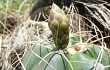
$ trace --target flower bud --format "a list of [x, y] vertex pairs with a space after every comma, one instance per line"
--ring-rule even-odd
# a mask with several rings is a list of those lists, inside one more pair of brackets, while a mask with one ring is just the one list
[[69, 20], [63, 10], [61, 10], [55, 3], [54, 5], [53, 3], [52, 8], [50, 12], [48, 21], [48, 25], [53, 35], [53, 37], [56, 47], [63, 49], [65, 49], [67, 47], [69, 39]]

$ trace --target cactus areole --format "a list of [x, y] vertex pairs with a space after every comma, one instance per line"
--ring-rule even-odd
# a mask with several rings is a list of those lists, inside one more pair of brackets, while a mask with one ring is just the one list
[[69, 20], [63, 10], [60, 9], [57, 5], [53, 3], [52, 8], [49, 15], [48, 21], [48, 25], [52, 33], [55, 44], [57, 48], [64, 49], [67, 47], [69, 39]]

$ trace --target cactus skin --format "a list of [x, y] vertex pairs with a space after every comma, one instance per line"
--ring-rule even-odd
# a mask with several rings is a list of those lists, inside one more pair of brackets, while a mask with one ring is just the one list
[[69, 39], [69, 20], [63, 10], [60, 9], [57, 5], [53, 3], [52, 8], [50, 12], [49, 19], [48, 20], [48, 24], [53, 36], [54, 41], [57, 48], [64, 49], [67, 47]]

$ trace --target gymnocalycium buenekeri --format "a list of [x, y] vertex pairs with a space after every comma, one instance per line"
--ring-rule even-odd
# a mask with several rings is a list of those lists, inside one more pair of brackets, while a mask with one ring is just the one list
[[48, 24], [53, 36], [54, 41], [57, 48], [64, 49], [67, 47], [69, 39], [69, 20], [63, 10], [60, 9], [57, 5], [53, 3], [52, 8], [50, 11], [49, 17], [48, 20]]

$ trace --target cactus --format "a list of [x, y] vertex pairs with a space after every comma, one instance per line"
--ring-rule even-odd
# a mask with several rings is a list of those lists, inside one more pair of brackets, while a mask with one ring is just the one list
[[56, 47], [63, 49], [65, 49], [67, 47], [69, 39], [69, 20], [63, 10], [62, 10], [55, 4], [53, 4], [52, 7], [52, 9], [51, 9], [48, 21], [48, 24], [53, 36], [53, 37]]
[[[52, 9], [50, 13], [49, 20], [49, 27], [52, 32], [55, 44], [45, 41], [39, 45], [35, 45], [31, 50], [26, 53], [22, 61], [26, 70], [93, 70], [91, 69], [98, 70], [110, 70], [110, 68], [105, 68], [104, 66], [110, 65], [110, 59], [106, 51], [104, 49], [101, 55], [99, 55], [102, 50], [98, 45], [90, 44], [88, 44], [80, 43], [79, 38], [73, 37], [69, 39], [69, 24], [68, 20], [63, 11], [54, 4], [52, 5]], [[54, 50], [55, 47], [61, 48], [61, 50]], [[65, 49], [67, 46], [67, 44], [70, 48]], [[101, 62], [98, 62], [97, 59], [101, 60]], [[22, 70], [24, 70], [23, 67]], [[65, 21], [64, 19], [65, 17]], [[64, 49], [66, 50], [63, 50]], [[85, 49], [87, 50], [84, 50]]]
[[[68, 52], [62, 51], [64, 50], [58, 51], [59, 50], [54, 51], [56, 50], [53, 51], [53, 50], [55, 47], [55, 45], [53, 44], [48, 43], [50, 42], [44, 41], [41, 45], [33, 46], [32, 50], [32, 51], [30, 51], [31, 52], [26, 53], [26, 54], [23, 59], [23, 63], [26, 69], [27, 70], [91, 70], [93, 69], [97, 59], [101, 49], [96, 45], [92, 44], [88, 44], [84, 45], [88, 48], [86, 48], [87, 50], [80, 52], [72, 49], [74, 49], [74, 47], [70, 48], [70, 49], [76, 53], [69, 53], [72, 51], [68, 50], [66, 51]], [[104, 50], [103, 52], [102, 57], [101, 61], [102, 60], [96, 68], [97, 68], [96, 70], [99, 68], [101, 68], [100, 65], [105, 66], [109, 65], [110, 63], [110, 59], [108, 55]], [[110, 68], [106, 68], [105, 70], [110, 70]], [[77, 40], [73, 40], [73, 42], [75, 41]], [[33, 52], [36, 52], [34, 53], [32, 53], [32, 52], [33, 50]], [[22, 70], [24, 70], [23, 68]]]

